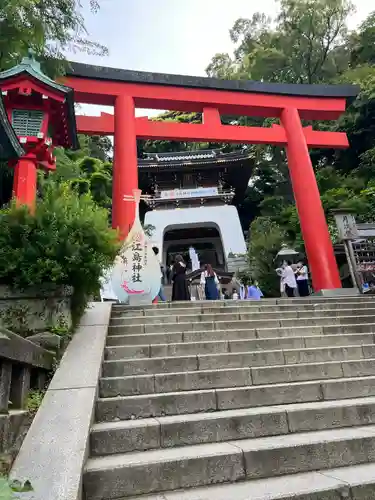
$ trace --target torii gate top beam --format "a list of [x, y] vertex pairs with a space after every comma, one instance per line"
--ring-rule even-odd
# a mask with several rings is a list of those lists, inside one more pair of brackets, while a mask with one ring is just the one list
[[162, 109], [192, 112], [203, 112], [204, 107], [214, 107], [223, 115], [232, 115], [274, 117], [280, 117], [282, 110], [288, 107], [297, 108], [302, 119], [313, 120], [328, 120], [337, 119], [345, 110], [347, 100], [355, 98], [359, 91], [358, 87], [350, 85], [305, 85], [268, 83], [248, 81], [230, 81], [208, 78], [140, 72], [75, 63], [71, 63], [67, 75], [63, 80], [65, 85], [74, 88], [76, 102], [103, 105], [114, 105], [117, 95], [127, 95], [133, 97], [135, 106], [139, 108]]

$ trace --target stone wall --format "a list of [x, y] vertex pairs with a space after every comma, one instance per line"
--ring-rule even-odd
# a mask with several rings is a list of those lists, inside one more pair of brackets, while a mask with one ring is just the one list
[[5, 286], [0, 286], [0, 323], [11, 330], [24, 335], [36, 332], [59, 328], [70, 329], [72, 324], [71, 309], [71, 301], [72, 289], [69, 287], [62, 287], [58, 288], [46, 287], [42, 289], [33, 289], [21, 291], [14, 291]]

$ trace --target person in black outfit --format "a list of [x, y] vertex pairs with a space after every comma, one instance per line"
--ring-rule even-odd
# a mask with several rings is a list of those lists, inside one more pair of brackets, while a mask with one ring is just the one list
[[173, 287], [172, 288], [172, 301], [186, 301], [190, 300], [190, 294], [188, 286], [186, 279], [186, 266], [181, 255], [177, 255], [175, 259], [175, 264], [173, 265], [172, 272]]

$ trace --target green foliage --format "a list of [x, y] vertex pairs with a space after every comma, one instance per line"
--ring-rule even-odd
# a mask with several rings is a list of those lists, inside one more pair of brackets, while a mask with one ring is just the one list
[[30, 414], [30, 415], [34, 416], [36, 414], [40, 407], [42, 403], [45, 394], [45, 390], [31, 390], [28, 395], [27, 402], [27, 409]]
[[58, 185], [49, 180], [43, 186], [43, 194], [36, 206], [35, 214], [31, 215], [25, 207], [18, 208], [13, 205], [0, 211], [0, 282], [13, 288], [22, 289], [50, 284], [57, 286], [70, 286], [74, 287], [73, 302], [74, 310], [78, 315], [85, 306], [88, 298], [96, 293], [99, 288], [99, 279], [103, 270], [112, 264], [118, 248], [116, 232], [108, 228], [108, 215], [106, 210], [98, 207], [88, 193], [80, 196], [65, 183]]
[[22, 495], [16, 495], [16, 493], [21, 493], [33, 491], [32, 484], [28, 481], [22, 483], [16, 480], [10, 482], [7, 477], [0, 477], [0, 500], [10, 500], [20, 498], [22, 498]]
[[261, 289], [265, 296], [277, 296], [280, 292], [280, 283], [279, 278], [276, 274], [275, 269], [276, 266], [274, 260], [282, 245], [286, 241], [287, 237], [285, 231], [279, 226], [269, 217], [259, 217], [250, 225], [250, 231], [248, 255], [249, 265], [249, 273], [252, 279], [258, 282]]
[[315, 83], [335, 77], [342, 68], [347, 69], [349, 54], [343, 45], [347, 38], [347, 18], [354, 8], [350, 0], [280, 0], [280, 14], [274, 20], [261, 13], [255, 13], [251, 19], [238, 19], [230, 32], [231, 38], [236, 46], [233, 60], [229, 54], [216, 54], [206, 70], [208, 75], [220, 78], [244, 78], [252, 80], [298, 83]]
[[[107, 49], [101, 45], [88, 39], [83, 17], [81, 13], [82, 5], [81, 0], [2, 0], [0, 4], [0, 69], [5, 69], [19, 62], [21, 57], [26, 54], [29, 47], [33, 48], [36, 52], [45, 62], [45, 69], [52, 75], [63, 71], [66, 52], [84, 51], [89, 54], [98, 54], [102, 55], [107, 53]], [[95, 13], [99, 8], [99, 2], [95, 0], [90, 0], [91, 10]]]

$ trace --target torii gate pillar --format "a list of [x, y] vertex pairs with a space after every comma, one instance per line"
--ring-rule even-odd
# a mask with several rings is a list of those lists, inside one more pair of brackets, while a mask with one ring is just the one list
[[287, 140], [286, 148], [290, 175], [297, 209], [314, 288], [316, 290], [342, 288], [332, 243], [328, 229], [312, 164], [298, 110], [294, 108], [285, 108], [281, 115], [281, 120], [286, 132]]
[[113, 182], [112, 228], [119, 230], [119, 235], [122, 240], [126, 237], [134, 221], [135, 209], [134, 204], [124, 200], [124, 195], [133, 196], [133, 190], [138, 188], [137, 144], [136, 141], [135, 118], [135, 109], [134, 100], [131, 96], [125, 95], [120, 95], [116, 97], [115, 105], [114, 124], [114, 157]]

